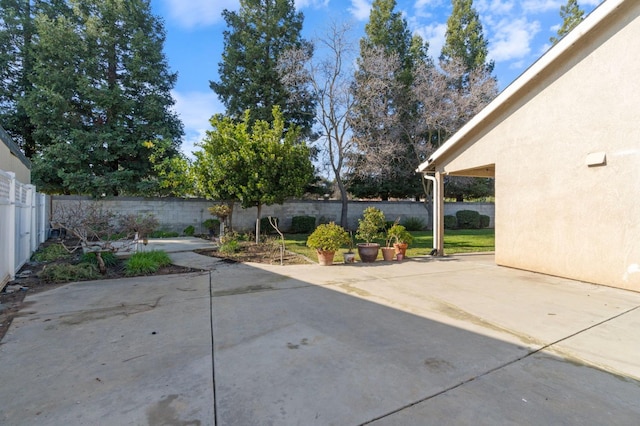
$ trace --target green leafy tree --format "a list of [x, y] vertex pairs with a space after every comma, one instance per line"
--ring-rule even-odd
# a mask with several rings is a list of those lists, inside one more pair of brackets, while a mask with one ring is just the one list
[[415, 136], [418, 103], [411, 91], [417, 65], [426, 60], [428, 46], [418, 37], [412, 37], [406, 21], [399, 12], [395, 11], [396, 0], [375, 0], [372, 5], [370, 19], [365, 28], [365, 36], [360, 42], [360, 51], [353, 89], [355, 102], [349, 117], [358, 153], [351, 157], [350, 161], [353, 172], [349, 180], [349, 191], [356, 196], [381, 198], [415, 196], [421, 193], [420, 181], [414, 174], [416, 159], [412, 141]]
[[302, 195], [305, 187], [313, 178], [313, 167], [310, 160], [308, 147], [299, 140], [299, 131], [297, 127], [291, 127], [285, 131], [284, 117], [277, 106], [273, 109], [271, 122], [259, 120], [251, 125], [251, 114], [247, 110], [242, 121], [238, 122], [229, 117], [217, 115], [211, 119], [213, 130], [209, 131], [200, 145], [201, 149], [195, 152], [194, 170], [197, 187], [208, 198], [228, 201], [233, 200], [239, 201], [243, 208], [257, 207], [257, 220], [261, 217], [262, 205], [281, 204], [289, 197], [298, 197]]
[[558, 30], [556, 36], [549, 39], [554, 45], [581, 22], [584, 18], [584, 11], [580, 7], [577, 0], [567, 0], [567, 3], [560, 8], [560, 16], [564, 21]]
[[246, 110], [250, 111], [250, 125], [258, 120], [271, 121], [273, 106], [280, 106], [286, 125], [292, 124], [300, 128], [303, 136], [310, 134], [315, 114], [315, 102], [311, 94], [303, 89], [295, 92], [283, 84], [280, 75], [277, 71], [278, 59], [288, 49], [300, 49], [311, 50], [311, 45], [301, 37], [303, 18], [302, 13], [296, 12], [293, 0], [240, 0], [240, 8], [238, 12], [226, 10], [222, 14], [229, 28], [224, 34], [224, 49], [222, 59], [218, 66], [220, 82], [210, 81], [210, 87], [219, 97], [227, 109], [226, 114], [238, 121], [243, 120]]
[[36, 16], [34, 26], [37, 37], [32, 56], [34, 67], [31, 79], [33, 88], [23, 102], [33, 124], [36, 145], [43, 147], [34, 160], [33, 182], [51, 192], [102, 195], [137, 194], [145, 188], [144, 180], [156, 173], [149, 157], [153, 151], [142, 142], [161, 139], [168, 141], [167, 156], [176, 155], [182, 133], [182, 125], [171, 109], [174, 102], [170, 92], [176, 81], [176, 74], [170, 72], [162, 50], [165, 37], [162, 22], [151, 14], [149, 0], [78, 0], [69, 2], [73, 13], [52, 17], [42, 13]]

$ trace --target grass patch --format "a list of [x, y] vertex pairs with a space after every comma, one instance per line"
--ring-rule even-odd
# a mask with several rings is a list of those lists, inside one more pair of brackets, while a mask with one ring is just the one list
[[33, 254], [32, 259], [38, 262], [51, 262], [57, 260], [71, 257], [71, 254], [60, 244], [52, 244], [48, 246], [38, 250]]
[[[495, 234], [494, 229], [465, 229], [463, 230], [445, 230], [444, 241], [445, 254], [495, 251]], [[407, 251], [407, 257], [428, 255], [433, 250], [433, 235], [432, 231], [416, 231], [411, 233], [413, 240]], [[315, 250], [305, 246], [308, 235], [304, 234], [290, 234], [285, 236], [285, 243], [287, 249], [298, 254], [308, 257], [313, 260], [317, 259]], [[342, 253], [347, 252], [346, 247], [336, 252], [335, 262], [342, 262], [343, 258]], [[375, 241], [384, 246], [384, 241]]]
[[163, 251], [155, 250], [154, 251], [144, 252], [139, 252], [132, 255], [125, 263], [125, 274], [130, 276], [154, 274], [161, 267], [170, 265], [171, 261], [167, 253]]
[[44, 281], [52, 283], [58, 283], [97, 279], [101, 276], [100, 275], [96, 266], [89, 263], [81, 263], [76, 265], [64, 263], [60, 264], [56, 264], [45, 267], [39, 275]]
[[[110, 267], [114, 266], [118, 264], [118, 259], [113, 252], [102, 252], [101, 255], [106, 267]], [[81, 258], [81, 262], [85, 263], [89, 263], [97, 266], [98, 264], [96, 256], [96, 253], [91, 252], [87, 252], [82, 254]]]

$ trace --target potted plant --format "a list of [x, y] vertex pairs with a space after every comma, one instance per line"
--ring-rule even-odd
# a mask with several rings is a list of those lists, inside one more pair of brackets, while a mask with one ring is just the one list
[[395, 255], [396, 255], [396, 251], [394, 247], [391, 246], [393, 239], [387, 232], [386, 242], [385, 247], [381, 248], [382, 253], [384, 261], [392, 261]]
[[306, 245], [311, 248], [315, 249], [318, 255], [318, 260], [320, 265], [332, 265], [335, 252], [341, 247], [349, 242], [349, 237], [347, 232], [340, 226], [332, 222], [325, 224], [320, 224], [308, 237]]
[[364, 243], [359, 243], [357, 246], [360, 259], [364, 262], [374, 262], [378, 255], [380, 244], [373, 242], [376, 239], [382, 238], [384, 234], [380, 231], [385, 228], [385, 220], [384, 213], [380, 210], [374, 207], [368, 207], [363, 212], [363, 218], [358, 220], [359, 223], [356, 235], [358, 239], [365, 241]]
[[406, 252], [408, 245], [412, 242], [413, 238], [403, 225], [395, 223], [387, 232], [387, 242], [394, 241], [393, 245], [395, 250], [396, 255], [401, 254], [400, 260], [406, 256]]

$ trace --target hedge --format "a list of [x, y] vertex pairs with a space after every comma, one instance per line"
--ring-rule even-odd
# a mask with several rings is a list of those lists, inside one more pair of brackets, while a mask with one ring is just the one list
[[463, 229], [479, 229], [481, 224], [480, 214], [476, 211], [470, 210], [461, 210], [456, 212], [457, 224], [458, 228]]
[[445, 215], [444, 218], [444, 225], [445, 229], [457, 229], [457, 220], [456, 216], [450, 215]]
[[307, 234], [313, 232], [316, 226], [316, 218], [313, 216], [292, 216], [292, 222], [290, 232], [293, 233], [303, 233]]

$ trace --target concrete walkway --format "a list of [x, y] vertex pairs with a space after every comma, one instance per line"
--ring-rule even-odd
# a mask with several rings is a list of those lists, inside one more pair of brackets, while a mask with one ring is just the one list
[[[492, 256], [476, 255], [435, 260], [425, 258], [389, 263], [322, 266], [308, 265], [208, 264], [213, 270], [199, 274], [77, 283], [27, 297], [28, 306], [0, 345], [0, 424], [21, 425], [140, 425], [353, 425], [508, 424], [529, 425], [638, 424], [640, 412], [640, 294], [494, 266]], [[186, 264], [191, 255], [180, 255]]]

